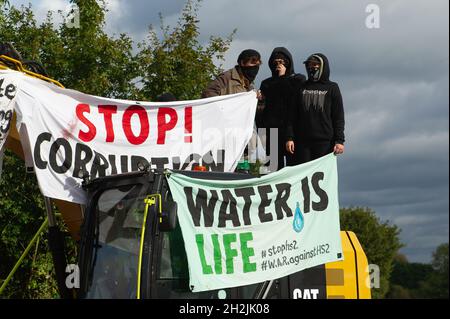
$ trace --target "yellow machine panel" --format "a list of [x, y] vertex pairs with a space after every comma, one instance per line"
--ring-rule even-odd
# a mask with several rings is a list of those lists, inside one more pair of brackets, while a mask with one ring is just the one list
[[326, 289], [327, 299], [370, 299], [371, 297], [369, 271], [367, 258], [355, 234], [350, 231], [341, 231], [341, 237], [344, 256], [344, 260], [338, 262], [328, 263], [325, 265], [326, 277]]

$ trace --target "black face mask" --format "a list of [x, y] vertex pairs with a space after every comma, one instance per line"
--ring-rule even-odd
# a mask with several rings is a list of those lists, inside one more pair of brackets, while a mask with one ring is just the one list
[[254, 65], [256, 66], [240, 66], [241, 69], [244, 76], [251, 82], [255, 79], [257, 74], [259, 70], [259, 65]]
[[320, 68], [310, 67], [308, 67], [307, 70], [308, 75], [309, 79], [310, 79], [314, 81], [319, 81], [319, 80], [321, 76]]

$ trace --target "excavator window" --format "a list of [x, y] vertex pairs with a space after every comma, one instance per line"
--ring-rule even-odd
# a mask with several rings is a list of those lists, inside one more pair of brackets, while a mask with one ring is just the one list
[[189, 277], [188, 269], [187, 265], [187, 258], [180, 226], [178, 224], [174, 231], [162, 233], [163, 237], [161, 251], [161, 255], [159, 269], [159, 279], [188, 279]]
[[90, 288], [86, 296], [88, 298], [136, 298], [136, 289], [139, 247], [143, 217], [145, 195], [141, 194], [142, 185], [130, 185], [130, 186], [106, 190], [99, 196], [96, 212], [96, 225], [93, 257], [91, 262], [93, 271]]

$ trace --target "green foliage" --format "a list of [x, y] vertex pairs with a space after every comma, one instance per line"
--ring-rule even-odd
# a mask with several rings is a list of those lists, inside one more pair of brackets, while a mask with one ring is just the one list
[[[136, 89], [132, 84], [132, 79], [137, 75], [137, 65], [132, 53], [132, 41], [124, 35], [116, 39], [108, 36], [103, 32], [105, 7], [103, 2], [100, 6], [95, 0], [81, 0], [77, 2], [80, 8], [80, 29], [68, 28], [63, 24], [57, 29], [53, 23], [52, 13], [48, 14], [45, 22], [40, 25], [36, 22], [31, 5], [18, 8], [0, 4], [0, 41], [12, 42], [24, 59], [40, 61], [46, 68], [50, 76], [58, 80], [68, 87], [92, 94], [121, 98], [129, 98], [136, 94]], [[25, 174], [24, 162], [8, 152], [5, 156], [3, 175], [0, 184], [0, 259], [0, 278], [5, 278], [41, 224], [45, 215], [43, 199], [34, 176]], [[58, 295], [54, 278], [51, 256], [48, 252], [47, 239], [42, 237], [35, 259], [27, 258], [16, 273], [2, 297], [27, 298], [51, 298]], [[69, 253], [75, 249], [75, 243], [68, 241]]]
[[394, 262], [390, 283], [390, 289], [386, 297], [390, 299], [401, 299], [422, 298], [421, 292], [419, 290], [425, 279], [434, 271], [430, 264], [414, 263], [409, 263], [408, 260], [401, 255], [397, 255]]
[[138, 70], [136, 60], [132, 52], [132, 40], [123, 33], [117, 38], [110, 37], [103, 31], [104, 23], [104, 15], [106, 10], [104, 2], [98, 3], [94, 0], [79, 0], [75, 1], [80, 9], [80, 28], [70, 28], [63, 24], [58, 28], [54, 25], [52, 13], [48, 13], [46, 21], [38, 26], [34, 17], [31, 5], [18, 9], [14, 7], [2, 9], [5, 20], [0, 26], [0, 38], [6, 42], [13, 42], [17, 50], [28, 60], [36, 60], [44, 65], [52, 78], [56, 79], [67, 87], [91, 94], [119, 98], [132, 98], [137, 95], [137, 90], [132, 81], [137, 75]]
[[[124, 33], [116, 37], [106, 34], [104, 30], [107, 9], [105, 0], [74, 0], [80, 10], [80, 28], [68, 28], [65, 24], [55, 25], [53, 13], [49, 12], [45, 21], [39, 24], [35, 18], [31, 4], [17, 8], [13, 6], [6, 0], [0, 0], [0, 41], [13, 43], [24, 59], [37, 61], [43, 64], [51, 77], [59, 81], [66, 87], [87, 93], [106, 97], [136, 100], [149, 100], [164, 92], [170, 91], [180, 99], [190, 99], [199, 97], [200, 93], [212, 77], [220, 73], [220, 68], [213, 63], [222, 61], [231, 41], [232, 35], [225, 39], [218, 37], [211, 37], [208, 45], [202, 46], [199, 41], [198, 21], [197, 14], [200, 1], [188, 1], [176, 27], [170, 32], [170, 27], [162, 25], [163, 36], [160, 40], [155, 31], [150, 29], [148, 40], [138, 45], [139, 52], [133, 53], [133, 40]], [[43, 199], [34, 176], [25, 174], [24, 162], [8, 151], [5, 155], [3, 175], [0, 181], [0, 281], [5, 278], [43, 221], [45, 214]], [[2, 298], [6, 297], [19, 298], [53, 298], [58, 296], [54, 278], [53, 267], [45, 236], [39, 239], [38, 249], [26, 259], [9, 284]], [[68, 241], [69, 249], [73, 261], [75, 243]]]
[[372, 298], [383, 298], [389, 290], [389, 280], [391, 275], [394, 258], [400, 248], [403, 246], [399, 239], [400, 229], [394, 225], [390, 225], [388, 221], [382, 222], [370, 208], [358, 207], [352, 207], [348, 208], [344, 208], [340, 210], [340, 217], [341, 229], [352, 231], [356, 234], [361, 244], [368, 259], [369, 264], [375, 264], [379, 266], [380, 270], [380, 289], [372, 288]]
[[386, 296], [387, 299], [414, 299], [411, 289], [406, 288], [401, 285], [391, 283], [390, 285], [390, 289]]
[[449, 243], [439, 245], [433, 254], [432, 266], [434, 271], [430, 274], [422, 284], [420, 288], [421, 295], [425, 298], [449, 299], [449, 265], [448, 261], [449, 247]]
[[231, 42], [234, 32], [225, 39], [218, 37], [211, 37], [208, 46], [202, 46], [199, 42], [199, 30], [197, 16], [199, 1], [188, 1], [176, 26], [171, 32], [169, 27], [165, 26], [161, 16], [161, 31], [163, 38], [160, 40], [157, 33], [151, 26], [147, 40], [139, 44], [141, 50], [137, 57], [141, 68], [142, 83], [141, 98], [154, 100], [158, 95], [164, 92], [171, 92], [180, 100], [199, 99], [202, 91], [212, 79], [222, 71], [220, 67], [215, 66], [214, 61], [221, 61]]
[[[44, 220], [44, 202], [36, 183], [35, 176], [26, 174], [23, 161], [8, 151], [5, 155], [2, 178], [0, 184], [0, 278], [4, 280]], [[18, 298], [49, 298], [57, 296], [56, 284], [50, 271], [52, 267], [51, 259], [48, 250], [46, 238], [44, 234], [40, 236], [38, 250], [33, 249], [34, 254], [25, 260], [14, 276], [1, 297]]]
[[449, 245], [448, 243], [444, 243], [437, 247], [437, 248], [433, 254], [433, 258], [432, 263], [433, 268], [437, 273], [444, 274], [448, 274], [449, 270]]
[[416, 263], [402, 262], [395, 261], [393, 266], [393, 270], [391, 276], [391, 284], [395, 284], [403, 286], [405, 288], [414, 290], [420, 288], [420, 282], [424, 280], [433, 272], [433, 267], [429, 264]]
[[448, 242], [437, 247], [433, 255], [433, 259], [431, 264], [414, 263], [410, 263], [406, 260], [396, 260], [391, 280], [392, 285], [387, 297], [392, 299], [413, 298], [428, 299], [433, 298], [448, 299], [449, 270], [448, 265]]
[[370, 208], [355, 207], [341, 209], [340, 214], [341, 229], [355, 232], [364, 250], [370, 264], [377, 264], [380, 268], [380, 289], [372, 288], [372, 298], [408, 299], [413, 298], [448, 298], [449, 271], [448, 260], [448, 243], [440, 245], [433, 254], [433, 260], [431, 264], [415, 263], [409, 263], [405, 256], [398, 254], [398, 250], [403, 246], [398, 238], [400, 231], [396, 225], [390, 225], [388, 221], [382, 222]]

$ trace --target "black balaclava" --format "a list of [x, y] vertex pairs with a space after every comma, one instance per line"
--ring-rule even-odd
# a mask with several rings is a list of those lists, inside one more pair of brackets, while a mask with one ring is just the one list
[[[316, 82], [320, 80], [323, 72], [323, 68], [324, 64], [323, 60], [320, 56], [316, 55], [311, 55], [305, 62], [304, 60], [305, 67], [308, 75], [308, 79], [312, 80], [312, 81]], [[321, 65], [318, 67], [312, 67], [308, 66], [308, 62], [317, 62]]]
[[241, 66], [240, 63], [241, 61], [247, 59], [247, 58], [256, 57], [260, 61], [261, 57], [258, 51], [252, 49], [248, 49], [243, 51], [242, 51], [238, 57], [237, 61], [241, 69], [243, 75], [251, 82], [255, 79], [257, 74], [258, 74], [259, 69], [259, 65], [251, 66]]

